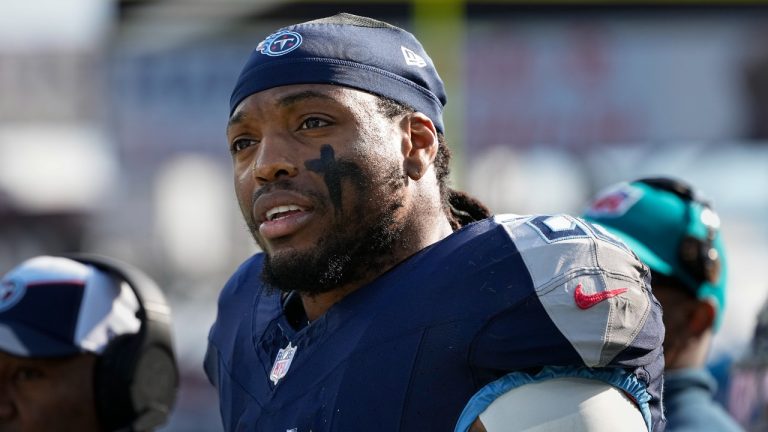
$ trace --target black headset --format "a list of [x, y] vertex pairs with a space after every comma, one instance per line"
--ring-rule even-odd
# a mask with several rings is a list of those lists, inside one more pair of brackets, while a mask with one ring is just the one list
[[[701, 221], [707, 229], [707, 236], [703, 239], [687, 234], [680, 242], [678, 249], [678, 258], [686, 272], [698, 283], [708, 282], [716, 284], [720, 277], [721, 263], [718, 251], [714, 245], [715, 238], [717, 234], [718, 226], [710, 221]], [[710, 203], [699, 196], [690, 185], [680, 180], [666, 177], [656, 177], [634, 180], [637, 182], [645, 184], [656, 189], [672, 193], [688, 203], [695, 203], [702, 207], [703, 211], [708, 211], [714, 213]], [[689, 226], [695, 219], [691, 212], [691, 207], [687, 206], [686, 219]]]
[[98, 255], [77, 253], [62, 256], [87, 265], [93, 266], [126, 282], [138, 299], [139, 308], [136, 314], [142, 324], [138, 333], [121, 335], [113, 339], [98, 358], [95, 368], [95, 394], [97, 414], [103, 428], [111, 432], [147, 432], [166, 422], [174, 403], [179, 381], [178, 369], [172, 344], [170, 309], [163, 294], [153, 280], [140, 270], [124, 262]]

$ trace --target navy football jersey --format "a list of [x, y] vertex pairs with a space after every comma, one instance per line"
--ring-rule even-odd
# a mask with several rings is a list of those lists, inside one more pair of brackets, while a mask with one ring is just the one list
[[288, 322], [280, 292], [265, 286], [260, 278], [264, 255], [258, 254], [243, 263], [220, 294], [217, 319], [210, 332], [205, 367], [207, 375], [218, 390], [224, 427], [228, 431], [452, 431], [465, 405], [481, 387], [513, 371], [537, 373], [545, 366], [627, 371], [642, 388], [643, 400], [637, 400], [649, 411], [654, 432], [664, 428], [660, 397], [663, 365], [662, 344], [664, 331], [660, 306], [650, 292], [648, 271], [622, 243], [596, 226], [566, 215], [546, 216], [500, 215], [469, 225], [416, 254], [332, 306], [323, 316], [298, 331]]

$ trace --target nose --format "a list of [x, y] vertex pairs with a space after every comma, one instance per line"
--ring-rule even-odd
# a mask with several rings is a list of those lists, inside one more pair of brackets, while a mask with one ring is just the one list
[[259, 148], [259, 153], [254, 161], [252, 170], [255, 180], [262, 184], [272, 182], [284, 177], [293, 177], [297, 175], [299, 171], [291, 156], [291, 146], [288, 140], [277, 137], [264, 137]]

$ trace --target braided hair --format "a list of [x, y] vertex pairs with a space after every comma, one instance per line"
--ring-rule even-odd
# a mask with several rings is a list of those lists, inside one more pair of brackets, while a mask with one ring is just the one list
[[[434, 163], [438, 185], [440, 191], [442, 207], [453, 229], [458, 229], [470, 223], [484, 219], [492, 215], [490, 210], [478, 200], [464, 192], [455, 190], [448, 186], [448, 179], [450, 172], [451, 149], [446, 144], [444, 133], [438, 132], [438, 148]], [[378, 96], [378, 108], [384, 116], [390, 118], [414, 112], [413, 109], [386, 97]]]

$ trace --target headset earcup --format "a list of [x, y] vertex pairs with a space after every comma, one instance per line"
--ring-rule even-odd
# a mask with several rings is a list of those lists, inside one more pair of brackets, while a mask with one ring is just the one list
[[110, 258], [87, 254], [69, 254], [69, 258], [98, 267], [114, 274], [131, 288], [138, 299], [140, 307], [136, 314], [142, 324], [138, 333], [117, 336], [109, 342], [104, 351], [98, 356], [94, 373], [95, 394], [97, 414], [104, 429], [108, 431], [124, 431], [143, 432], [152, 430], [166, 421], [174, 404], [179, 382], [179, 376], [172, 343], [170, 310], [163, 294], [154, 281], [141, 271], [127, 264]]
[[136, 363], [131, 390], [131, 396], [135, 413], [134, 430], [139, 431], [151, 430], [166, 421], [174, 404], [179, 378], [174, 358], [163, 346], [156, 345], [145, 347]]
[[134, 376], [134, 370], [137, 363], [137, 356], [141, 348], [141, 341], [139, 335], [122, 335], [111, 341], [97, 361], [94, 380], [97, 411], [98, 416], [105, 430], [114, 431], [126, 428], [130, 426], [135, 416], [135, 410], [130, 389]]
[[173, 356], [161, 346], [141, 347], [139, 338], [134, 335], [124, 335], [112, 341], [97, 361], [95, 383], [97, 412], [101, 423], [107, 431], [125, 430], [140, 431], [149, 431], [165, 422], [173, 405], [178, 385], [178, 373]]

